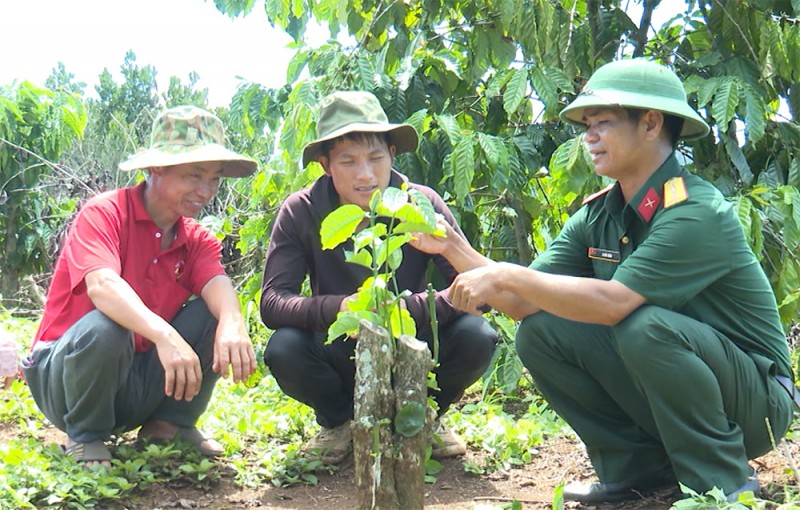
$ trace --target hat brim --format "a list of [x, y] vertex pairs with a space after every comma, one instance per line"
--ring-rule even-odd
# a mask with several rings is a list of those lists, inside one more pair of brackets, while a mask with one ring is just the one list
[[651, 95], [623, 92], [602, 91], [600, 92], [582, 93], [560, 113], [560, 118], [565, 121], [584, 126], [583, 112], [586, 108], [603, 107], [616, 107], [658, 110], [684, 119], [684, 125], [678, 138], [689, 141], [705, 137], [710, 131], [708, 124], [686, 102], [662, 97], [655, 97]]
[[118, 168], [123, 171], [156, 167], [171, 166], [189, 163], [211, 161], [218, 161], [222, 163], [223, 177], [245, 177], [253, 174], [258, 169], [258, 164], [255, 160], [241, 155], [217, 144], [206, 144], [192, 148], [183, 146], [176, 147], [175, 152], [156, 148], [147, 149], [132, 156], [127, 160], [119, 164]]
[[326, 141], [334, 139], [352, 132], [385, 133], [389, 136], [390, 143], [396, 147], [396, 154], [398, 154], [415, 151], [418, 145], [418, 136], [416, 131], [411, 125], [405, 124], [377, 123], [352, 123], [334, 131], [323, 137], [313, 141], [306, 145], [303, 151], [302, 162], [302, 166], [306, 167], [310, 162], [318, 160], [323, 155], [322, 150], [322, 144]]

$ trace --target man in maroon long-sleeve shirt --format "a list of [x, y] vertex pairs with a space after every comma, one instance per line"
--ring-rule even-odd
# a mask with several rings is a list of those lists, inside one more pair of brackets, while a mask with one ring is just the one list
[[[325, 346], [328, 327], [370, 274], [368, 268], [345, 262], [344, 249], [352, 249], [352, 241], [332, 250], [321, 250], [320, 225], [327, 214], [343, 204], [354, 204], [366, 209], [375, 190], [406, 185], [423, 193], [460, 235], [460, 230], [452, 214], [440, 196], [430, 188], [409, 182], [406, 177], [392, 169], [395, 154], [416, 150], [418, 140], [416, 132], [409, 124], [390, 124], [376, 97], [368, 92], [338, 92], [323, 98], [317, 127], [318, 139], [304, 148], [303, 165], [318, 160], [326, 171], [312, 186], [289, 196], [279, 210], [271, 235], [262, 288], [261, 311], [263, 322], [275, 331], [267, 344], [265, 361], [283, 391], [293, 398], [314, 408], [321, 431], [303, 450], [329, 464], [341, 463], [350, 452], [355, 368], [353, 357], [355, 341], [339, 339]], [[439, 366], [435, 371], [439, 390], [432, 393], [442, 415], [485, 370], [490, 362], [497, 338], [495, 331], [482, 318], [463, 314], [453, 308], [445, 291], [436, 292], [436, 309], [440, 337]], [[448, 285], [458, 274], [444, 258], [426, 254], [407, 245], [403, 249], [403, 262], [395, 273], [398, 288], [412, 291], [404, 302], [416, 323], [419, 339], [431, 342], [432, 334], [426, 298], [426, 272], [429, 262], [433, 261]], [[439, 458], [465, 453], [463, 441], [437, 421], [432, 455]], [[302, 295], [301, 288], [307, 275], [310, 279], [311, 297]]]

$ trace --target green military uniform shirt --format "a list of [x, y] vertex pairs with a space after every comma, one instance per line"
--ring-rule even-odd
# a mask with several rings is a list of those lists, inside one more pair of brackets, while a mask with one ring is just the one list
[[709, 325], [724, 335], [746, 352], [755, 352], [775, 362], [778, 374], [791, 377], [791, 363], [774, 296], [766, 276], [745, 239], [741, 225], [732, 206], [714, 186], [682, 168], [673, 153], [626, 205], [618, 183], [590, 198], [580, 210], [569, 219], [556, 239], [529, 267], [543, 272], [615, 280], [641, 295], [651, 304], [675, 311]]

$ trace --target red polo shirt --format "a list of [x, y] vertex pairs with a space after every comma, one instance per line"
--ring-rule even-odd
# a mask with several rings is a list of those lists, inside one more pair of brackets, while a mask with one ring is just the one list
[[[90, 199], [81, 209], [69, 230], [55, 268], [43, 316], [34, 341], [55, 341], [79, 319], [95, 308], [88, 295], [84, 278], [87, 273], [100, 268], [108, 268], [120, 275], [133, 289], [148, 308], [170, 322], [191, 295], [199, 295], [203, 287], [212, 277], [225, 274], [221, 261], [221, 244], [212, 233], [190, 218], [181, 218], [176, 225], [175, 239], [170, 247], [165, 250], [161, 249], [162, 230], [154, 223], [146, 211], [143, 200], [145, 182], [137, 186], [110, 191]], [[134, 339], [136, 352], [146, 351], [152, 346], [151, 342], [137, 335]]]

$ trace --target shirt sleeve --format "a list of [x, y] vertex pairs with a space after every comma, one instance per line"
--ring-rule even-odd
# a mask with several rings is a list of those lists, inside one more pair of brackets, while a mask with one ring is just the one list
[[67, 262], [70, 284], [73, 292], [85, 286], [84, 279], [87, 273], [98, 269], [105, 268], [113, 270], [117, 275], [121, 273], [120, 235], [122, 222], [121, 212], [117, 204], [111, 201], [100, 202], [91, 200], [78, 214], [72, 226], [74, 230], [69, 243], [63, 247], [63, 256]]
[[693, 202], [662, 211], [656, 218], [649, 235], [635, 251], [621, 263], [613, 278], [644, 297], [651, 303], [669, 309], [677, 309], [731, 270], [732, 256], [731, 240], [741, 238], [742, 232], [738, 219], [734, 217], [730, 204], [721, 197], [708, 204]]
[[326, 331], [336, 318], [341, 302], [348, 295], [301, 296], [301, 289], [309, 269], [308, 255], [314, 247], [304, 245], [303, 234], [313, 227], [309, 225], [311, 213], [303, 209], [302, 204], [290, 197], [280, 208], [275, 220], [270, 238], [263, 277], [260, 315], [267, 328], [293, 327], [316, 331]]
[[584, 206], [567, 220], [561, 231], [545, 250], [531, 262], [529, 268], [547, 273], [584, 277], [590, 277], [594, 276], [591, 262], [587, 255], [587, 250], [589, 246], [589, 239], [586, 234], [588, 206]]

